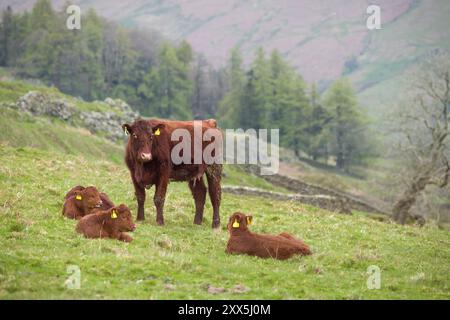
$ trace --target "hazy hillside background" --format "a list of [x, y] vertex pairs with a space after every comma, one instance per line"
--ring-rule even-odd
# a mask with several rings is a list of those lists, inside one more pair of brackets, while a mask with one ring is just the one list
[[[109, 97], [122, 99], [144, 116], [178, 119], [196, 119], [217, 118], [222, 128], [279, 128], [281, 137], [280, 146], [293, 151], [295, 161], [307, 161], [326, 170], [338, 170], [340, 174], [351, 174], [364, 181], [353, 189], [392, 204], [401, 194], [403, 181], [399, 169], [406, 168], [404, 159], [400, 160], [398, 128], [404, 124], [400, 116], [413, 107], [412, 96], [417, 93], [409, 87], [428, 69], [421, 69], [425, 62], [450, 49], [448, 26], [449, 3], [442, 1], [408, 1], [378, 2], [382, 9], [381, 19], [382, 29], [369, 31], [366, 26], [368, 1], [295, 1], [274, 2], [264, 1], [129, 1], [125, 3], [100, 1], [74, 1], [82, 7], [82, 31], [66, 29], [68, 1], [4, 1], [0, 29], [0, 75], [6, 81], [3, 90], [9, 104], [14, 104], [26, 91], [19, 95], [8, 82], [17, 79], [39, 81], [64, 93], [87, 101], [104, 100]], [[441, 192], [431, 188], [426, 189], [434, 196], [420, 203], [432, 203], [433, 209], [415, 208], [417, 214], [435, 216], [432, 212], [448, 211], [449, 187]], [[312, 175], [314, 181], [335, 187], [335, 182]], [[305, 178], [304, 167], [294, 171], [291, 167], [286, 171], [291, 176], [298, 174]], [[403, 109], [396, 108], [399, 101]]]
[[[256, 48], [262, 45], [267, 51], [277, 48], [298, 70], [307, 82], [316, 81], [322, 89], [338, 77], [346, 75], [352, 79], [357, 89], [360, 99], [373, 116], [377, 116], [399, 98], [399, 89], [404, 87], [403, 74], [420, 60], [423, 55], [437, 48], [450, 48], [450, 34], [448, 30], [448, 18], [450, 14], [450, 2], [445, 0], [388, 0], [368, 1], [360, 0], [338, 1], [289, 0], [279, 1], [259, 0], [253, 1], [235, 0], [219, 1], [197, 0], [131, 0], [123, 1], [91, 0], [75, 1], [83, 9], [93, 6], [100, 15], [129, 26], [156, 29], [172, 40], [187, 39], [196, 51], [203, 53], [214, 64], [223, 65], [232, 47], [239, 46], [247, 62], [252, 57]], [[382, 30], [369, 31], [366, 27], [366, 9], [369, 4], [381, 5]], [[16, 10], [30, 9], [36, 0], [4, 0], [0, 6], [1, 10], [9, 4]], [[66, 0], [53, 0], [53, 5], [59, 9], [65, 4]]]

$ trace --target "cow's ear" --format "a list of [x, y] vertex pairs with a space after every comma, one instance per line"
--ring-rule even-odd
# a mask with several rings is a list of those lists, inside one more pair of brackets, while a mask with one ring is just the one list
[[237, 214], [233, 216], [232, 225], [233, 228], [239, 228], [242, 221], [241, 216], [238, 214]]
[[111, 219], [117, 219], [118, 217], [118, 211], [116, 207], [113, 207], [112, 209], [111, 207], [110, 214]]
[[73, 193], [75, 194], [75, 199], [78, 200], [82, 200], [83, 196], [82, 198], [82, 192], [81, 190], [77, 190]]
[[155, 126], [152, 129], [152, 131], [155, 136], [159, 136], [160, 135], [162, 130], [165, 128], [165, 124], [159, 124]]
[[132, 133], [132, 129], [130, 124], [126, 123], [122, 125], [122, 128], [127, 135], [131, 134]]

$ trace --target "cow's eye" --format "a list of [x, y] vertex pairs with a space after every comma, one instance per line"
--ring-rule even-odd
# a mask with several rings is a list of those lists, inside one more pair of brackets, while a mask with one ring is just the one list
[[133, 134], [134, 139], [137, 139], [137, 135], [135, 134]]

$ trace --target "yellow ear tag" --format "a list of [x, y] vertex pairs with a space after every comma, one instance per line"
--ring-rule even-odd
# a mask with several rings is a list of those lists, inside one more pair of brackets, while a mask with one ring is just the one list
[[82, 196], [80, 195], [76, 195], [76, 200], [82, 200]]
[[117, 217], [117, 215], [116, 210], [112, 210], [111, 217], [112, 219], [116, 219]]
[[160, 129], [158, 128], [154, 133], [154, 135], [159, 136], [160, 134]]
[[251, 225], [252, 221], [253, 220], [249, 217], [246, 218], [247, 222], [247, 225]]
[[238, 221], [236, 220], [235, 220], [232, 225], [233, 228], [239, 228], [240, 225]]

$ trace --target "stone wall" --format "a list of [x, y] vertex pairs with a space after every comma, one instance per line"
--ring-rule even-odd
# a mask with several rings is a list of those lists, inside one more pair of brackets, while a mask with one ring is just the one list
[[329, 211], [347, 214], [351, 214], [351, 209], [345, 199], [333, 196], [316, 194], [317, 195], [290, 194], [286, 194], [280, 193], [254, 188], [238, 186], [223, 186], [222, 189], [223, 192], [230, 193], [238, 195], [250, 195], [273, 199], [283, 201], [293, 201], [308, 204], [317, 207], [325, 209]]
[[359, 199], [352, 195], [346, 194], [346, 193], [318, 186], [307, 183], [300, 180], [277, 174], [271, 175], [260, 175], [260, 170], [258, 166], [252, 165], [242, 166], [246, 172], [257, 175], [274, 185], [280, 186], [297, 194], [304, 195], [325, 195], [341, 199], [352, 209], [360, 211], [385, 214], [389, 215], [391, 214], [370, 204], [363, 200]]
[[119, 99], [114, 99], [108, 98], [101, 102], [97, 101], [93, 103], [100, 104], [104, 104], [106, 112], [92, 111], [83, 111], [71, 102], [63, 98], [50, 94], [37, 91], [31, 91], [18, 99], [17, 103], [8, 106], [23, 112], [29, 113], [35, 116], [51, 116], [67, 122], [75, 126], [82, 126], [95, 134], [99, 133], [111, 140], [115, 141], [123, 139], [124, 135], [121, 125], [125, 122], [131, 122], [140, 117], [139, 113], [135, 111], [125, 102]]

